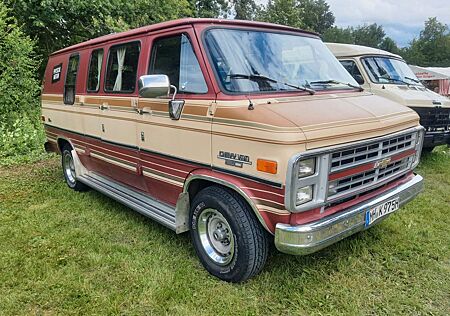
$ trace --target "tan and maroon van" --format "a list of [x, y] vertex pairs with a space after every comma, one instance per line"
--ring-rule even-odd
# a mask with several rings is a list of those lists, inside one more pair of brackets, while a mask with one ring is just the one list
[[201, 262], [210, 273], [226, 281], [237, 282], [245, 280], [260, 272], [266, 260], [271, 238], [280, 251], [298, 255], [312, 253], [379, 222], [416, 196], [422, 190], [423, 178], [413, 172], [419, 161], [422, 145], [423, 131], [416, 113], [404, 106], [363, 91], [315, 34], [288, 27], [263, 23], [206, 19], [181, 19], [98, 38], [52, 53], [47, 66], [42, 101], [42, 111], [47, 137], [46, 149], [61, 152], [63, 173], [68, 186], [78, 192], [92, 187], [179, 233], [190, 231], [193, 244]]

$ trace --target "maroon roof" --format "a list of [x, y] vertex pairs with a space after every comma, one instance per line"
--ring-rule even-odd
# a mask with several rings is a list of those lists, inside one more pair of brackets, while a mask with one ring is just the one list
[[209, 18], [185, 18], [181, 19], [158, 23], [118, 33], [114, 33], [89, 40], [57, 51], [51, 54], [52, 55], [63, 53], [68, 51], [77, 50], [84, 47], [95, 45], [105, 42], [122, 38], [136, 35], [158, 30], [184, 25], [203, 23], [205, 24], [226, 25], [237, 25], [269, 28], [273, 29], [297, 32], [318, 36], [318, 34], [313, 32], [305, 31], [296, 28], [269, 23], [241, 20], [215, 19]]

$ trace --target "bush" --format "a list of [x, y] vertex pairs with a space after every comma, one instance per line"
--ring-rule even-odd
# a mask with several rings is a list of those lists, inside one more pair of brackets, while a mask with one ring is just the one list
[[0, 165], [7, 165], [38, 160], [45, 156], [43, 145], [45, 138], [45, 134], [37, 119], [24, 116], [23, 118], [15, 120], [12, 124], [8, 125], [4, 124], [0, 125]]
[[42, 156], [44, 136], [42, 127], [39, 121], [39, 98], [40, 84], [36, 77], [38, 66], [34, 53], [34, 43], [28, 36], [24, 35], [14, 19], [8, 16], [8, 11], [3, 2], [0, 2], [0, 165], [9, 164], [15, 161], [28, 160], [32, 157]]

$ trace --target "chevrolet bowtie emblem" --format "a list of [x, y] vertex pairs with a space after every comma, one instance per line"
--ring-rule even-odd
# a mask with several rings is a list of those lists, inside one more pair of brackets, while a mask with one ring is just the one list
[[385, 158], [376, 162], [375, 162], [374, 166], [375, 170], [377, 168], [385, 168], [390, 164], [391, 160], [391, 158], [389, 157], [387, 158]]

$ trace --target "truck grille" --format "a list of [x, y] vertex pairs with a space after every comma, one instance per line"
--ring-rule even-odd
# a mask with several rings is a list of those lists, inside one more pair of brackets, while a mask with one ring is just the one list
[[426, 131], [434, 131], [443, 130], [445, 131], [450, 130], [450, 108], [443, 108], [435, 107], [431, 108], [415, 107], [410, 107], [417, 112], [420, 117], [420, 124], [425, 127]]
[[[330, 179], [328, 186], [328, 197], [333, 200], [339, 198], [344, 197], [364, 191], [377, 185], [401, 176], [409, 169], [413, 163], [415, 158], [413, 154], [415, 149], [416, 143], [417, 133], [410, 133], [358, 146], [352, 147], [331, 153]], [[362, 171], [351, 173], [352, 169], [358, 170], [358, 166], [362, 168]], [[378, 165], [379, 162], [385, 162]], [[346, 171], [350, 171], [349, 175]], [[331, 180], [332, 176], [335, 180]]]
[[331, 173], [350, 167], [378, 160], [386, 157], [391, 156], [409, 149], [414, 148], [415, 144], [415, 133], [404, 135], [358, 147], [346, 149], [344, 150], [332, 153], [331, 164]]

